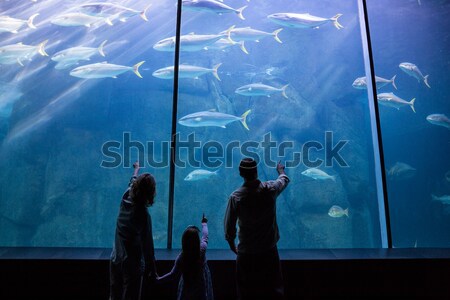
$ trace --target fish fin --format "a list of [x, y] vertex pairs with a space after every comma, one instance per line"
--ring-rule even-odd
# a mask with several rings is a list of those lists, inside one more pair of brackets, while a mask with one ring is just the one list
[[255, 42], [259, 43], [260, 41], [259, 40], [255, 40]]
[[240, 41], [242, 42], [239, 42], [240, 48], [245, 54], [249, 54], [249, 53], [245, 47], [244, 41]]
[[395, 89], [397, 89], [397, 87], [395, 83], [395, 81], [396, 75], [394, 75], [391, 79], [392, 84]]
[[113, 24], [111, 20], [112, 19], [106, 18], [105, 20], [106, 24], [110, 25], [108, 26], [113, 26]]
[[18, 30], [15, 30], [11, 31], [11, 33], [17, 34], [18, 32]]
[[338, 18], [342, 16], [342, 14], [337, 14], [331, 18], [331, 21], [333, 21], [333, 25], [338, 29], [345, 28], [338, 22]]
[[187, 34], [189, 35], [195, 35], [195, 32], [191, 32], [189, 33]]
[[214, 77], [215, 77], [220, 81], [221, 81], [220, 77], [218, 75], [218, 68], [223, 64], [221, 63], [217, 64], [213, 67], [213, 73]]
[[48, 40], [45, 40], [45, 41], [39, 44], [38, 47], [38, 53], [43, 56], [49, 56], [45, 51], [45, 45], [47, 44]]
[[333, 175], [332, 177], [331, 175], [331, 179], [335, 182], [336, 182], [336, 179], [337, 175]]
[[218, 127], [225, 128], [226, 130], [226, 126], [224, 125]]
[[248, 115], [251, 111], [252, 110], [247, 110], [241, 117], [241, 122], [246, 129], [249, 130], [250, 130], [248, 126], [247, 127], [246, 119]]
[[193, 78], [197, 80], [200, 78], [197, 76], [195, 77]]
[[236, 44], [236, 42], [231, 39], [231, 32], [235, 27], [235, 25], [232, 25], [232, 26], [228, 28], [225, 32], [226, 37], [227, 35], [227, 40], [232, 44]]
[[112, 78], [117, 79], [117, 76], [112, 76]]
[[104, 47], [107, 41], [108, 40], [106, 40], [102, 42], [98, 49], [98, 53], [99, 52], [101, 56], [105, 57], [106, 56], [104, 52]]
[[429, 75], [426, 75], [424, 78], [424, 82], [428, 88], [431, 88], [429, 84], [428, 83], [428, 79]]
[[243, 20], [245, 20], [245, 19], [242, 13], [244, 9], [248, 7], [247, 5], [245, 6], [244, 6], [236, 10], [236, 14], [237, 13], [239, 18]]
[[142, 61], [138, 63], [133, 66], [133, 71], [138, 77], [143, 78], [139, 72], [139, 67], [146, 61]]
[[283, 86], [282, 88], [282, 92], [283, 98], [284, 96], [287, 100], [288, 98], [288, 97], [286, 93], [286, 90], [289, 85], [288, 83], [287, 85]]
[[409, 105], [410, 105], [412, 110], [413, 110], [414, 113], [416, 113], [414, 106], [415, 100], [417, 99], [413, 98], [409, 103]]
[[88, 28], [92, 27], [91, 26], [91, 24], [85, 24], [84, 26]]
[[206, 45], [203, 49], [207, 51], [208, 50], [209, 50], [207, 46]]
[[272, 35], [274, 35], [274, 39], [279, 43], [281, 43], [283, 42], [279, 39], [278, 35], [283, 29], [281, 28], [279, 29], [278, 29], [272, 32]]
[[33, 23], [34, 18], [39, 15], [39, 13], [35, 13], [37, 14], [34, 14], [31, 16], [30, 17], [27, 21], [27, 26], [30, 28], [35, 29], [37, 28]]
[[345, 214], [348, 218], [349, 216], [348, 208], [346, 209], [345, 209], [343, 213], [344, 213], [344, 216]]
[[123, 23], [125, 23], [127, 20], [127, 18], [123, 17], [124, 18], [120, 18], [119, 21]]
[[23, 67], [24, 65], [20, 59], [21, 58], [17, 58], [17, 63], [18, 61], [19, 65]]
[[143, 20], [147, 22], [148, 20], [147, 16], [146, 15], [147, 11], [152, 5], [153, 4], [149, 4], [149, 6], [148, 4], [140, 14], [140, 16]]

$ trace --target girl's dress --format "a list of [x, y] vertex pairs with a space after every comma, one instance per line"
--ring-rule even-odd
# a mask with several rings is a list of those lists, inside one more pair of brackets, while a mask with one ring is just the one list
[[195, 278], [183, 278], [182, 270], [181, 267], [183, 258], [182, 253], [179, 254], [171, 271], [171, 272], [161, 277], [159, 282], [164, 282], [172, 280], [181, 276], [178, 287], [177, 300], [214, 300], [211, 276], [206, 257], [206, 252], [208, 241], [208, 230], [207, 223], [202, 223], [202, 235], [200, 247], [201, 271]]

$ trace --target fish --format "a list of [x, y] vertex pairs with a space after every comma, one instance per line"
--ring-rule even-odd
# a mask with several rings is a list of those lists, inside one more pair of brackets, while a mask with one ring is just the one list
[[228, 114], [212, 111], [202, 111], [187, 115], [181, 118], [178, 122], [179, 124], [190, 127], [196, 127], [211, 126], [225, 128], [227, 124], [237, 121], [240, 121], [245, 128], [245, 129], [249, 130], [249, 127], [247, 126], [246, 119], [251, 110], [248, 110], [240, 117]]
[[[189, 65], [179, 65], [179, 78], [197, 78], [202, 75], [209, 73], [212, 73], [214, 77], [220, 81], [218, 74], [218, 68], [223, 64], [221, 63], [215, 65], [212, 69], [197, 66]], [[153, 72], [152, 76], [162, 79], [174, 79], [174, 66], [169, 67], [163, 68], [157, 70]]]
[[236, 9], [235, 9], [223, 3], [213, 0], [182, 0], [182, 9], [186, 11], [202, 11], [215, 13], [220, 15], [226, 13], [235, 13], [241, 20], [245, 20], [243, 14], [243, 10], [248, 7], [246, 6]]
[[348, 212], [348, 208], [344, 210], [342, 207], [335, 205], [334, 205], [329, 209], [328, 214], [331, 217], [337, 218], [345, 216], [349, 217]]
[[277, 88], [267, 85], [260, 83], [255, 83], [246, 85], [240, 87], [235, 90], [235, 93], [245, 96], [264, 96], [271, 97], [269, 96], [275, 93], [280, 92], [281, 92], [283, 97], [288, 98], [287, 93], [286, 95], [286, 90], [289, 85], [289, 84], [286, 85], [281, 88]]
[[49, 40], [47, 40], [35, 46], [31, 45], [26, 45], [22, 43], [13, 44], [0, 47], [0, 64], [13, 64], [17, 63], [24, 67], [23, 60], [31, 60], [31, 58], [37, 54], [39, 54], [42, 56], [48, 56], [45, 50], [45, 46]]
[[327, 23], [332, 22], [334, 26], [338, 29], [345, 28], [338, 22], [338, 18], [342, 16], [342, 14], [337, 14], [331, 18], [324, 18], [311, 15], [308, 13], [299, 14], [297, 13], [275, 13], [268, 16], [271, 21], [275, 23], [286, 27], [295, 28], [320, 28], [318, 27]]
[[86, 65], [81, 66], [74, 69], [70, 73], [70, 75], [75, 77], [88, 79], [99, 78], [105, 78], [109, 77], [113, 78], [117, 78], [117, 76], [128, 71], [133, 71], [138, 77], [143, 78], [139, 72], [139, 67], [146, 61], [142, 61], [132, 66], [133, 67], [106, 63], [108, 62], [97, 63]]
[[[282, 43], [283, 42], [279, 39], [278, 34], [284, 29], [278, 29], [276, 30], [271, 33], [253, 29], [250, 27], [246, 27], [242, 28], [234, 28], [230, 30], [230, 37], [232, 40], [237, 42], [242, 41], [253, 41], [258, 42], [262, 39], [269, 36], [273, 36], [273, 37], [278, 43]], [[221, 32], [222, 34], [226, 34], [226, 32]]]
[[314, 179], [315, 180], [325, 180], [330, 179], [334, 181], [336, 181], [336, 175], [334, 175], [332, 176], [321, 170], [316, 168], [310, 168], [300, 173], [303, 175]]
[[445, 127], [448, 129], [450, 129], [450, 120], [446, 115], [442, 114], [431, 114], [426, 117], [426, 119], [427, 121], [432, 124]]
[[432, 194], [431, 197], [432, 195], [432, 200], [435, 201], [439, 201], [443, 203], [444, 204], [450, 204], [450, 195], [446, 195], [438, 196]]
[[211, 172], [213, 171], [210, 171], [202, 169], [198, 169], [191, 172], [184, 178], [184, 181], [197, 181], [210, 179], [218, 175], [218, 170]]
[[249, 54], [249, 53], [245, 47], [244, 41], [237, 42], [233, 42], [235, 41], [228, 39], [222, 38], [211, 44], [207, 46], [207, 50], [224, 50], [230, 47], [235, 45], [239, 45], [240, 48], [244, 53]]
[[415, 64], [407, 62], [404, 62], [399, 64], [400, 69], [410, 76], [414, 77], [415, 78], [420, 82], [421, 81], [423, 81], [428, 88], [431, 88], [428, 82], [428, 79], [429, 75], [423, 76], [423, 75], [419, 69]]
[[27, 20], [18, 19], [7, 16], [0, 16], [0, 33], [3, 32], [18, 33], [20, 29], [26, 25], [30, 28], [32, 29], [36, 29], [37, 27], [33, 24], [34, 18], [40, 14], [38, 13], [31, 15]]
[[444, 174], [446, 175], [444, 176], [447, 182], [450, 182], [450, 171], [448, 171]]
[[[190, 34], [180, 36], [180, 51], [199, 51], [205, 49], [210, 45], [223, 38], [228, 38], [230, 41], [230, 31], [233, 26], [226, 31], [226, 34], [204, 35], [198, 35], [193, 32], [189, 33]], [[175, 46], [176, 40], [175, 36], [158, 41], [156, 44], [154, 44], [153, 48], [158, 51], [175, 51]]]
[[397, 162], [386, 171], [388, 178], [398, 180], [402, 180], [409, 179], [415, 176], [417, 170], [411, 166], [405, 163], [401, 162]]
[[121, 22], [125, 22], [131, 17], [138, 15], [145, 21], [149, 21], [146, 15], [147, 11], [151, 6], [151, 3], [147, 6], [141, 11], [125, 7], [116, 3], [97, 2], [91, 3], [83, 4], [79, 6], [79, 11], [83, 13], [88, 15], [107, 18], [111, 20], [118, 18]]
[[53, 18], [50, 22], [55, 25], [68, 27], [77, 26], [83, 26], [90, 27], [96, 23], [100, 23], [104, 22], [111, 26], [114, 25], [109, 18], [93, 16], [77, 12], [73, 13], [68, 13], [57, 16]]
[[[390, 80], [381, 77], [375, 76], [375, 78], [377, 89], [379, 89], [385, 86], [390, 83], [396, 90], [397, 88], [395, 82], [396, 75], [394, 75]], [[352, 85], [354, 88], [359, 89], [367, 89], [367, 80], [365, 76], [363, 77], [356, 78]]]
[[69, 48], [56, 53], [52, 56], [51, 60], [58, 62], [54, 69], [63, 69], [67, 68], [76, 64], [81, 60], [90, 60], [90, 57], [98, 53], [104, 57], [106, 56], [104, 52], [104, 47], [107, 41], [107, 40], [102, 42], [98, 48], [88, 47], [81, 47], [83, 46]]
[[377, 99], [379, 104], [386, 106], [397, 108], [399, 110], [401, 106], [409, 105], [415, 114], [415, 112], [416, 112], [414, 107], [415, 99], [414, 97], [410, 102], [406, 101], [397, 96], [392, 93], [379, 93], [381, 94], [377, 94]]

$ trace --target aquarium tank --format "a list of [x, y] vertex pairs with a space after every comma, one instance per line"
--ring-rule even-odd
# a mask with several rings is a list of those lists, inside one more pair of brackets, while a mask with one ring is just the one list
[[150, 208], [155, 248], [181, 248], [181, 235], [188, 225], [199, 225], [203, 214], [209, 219], [209, 248], [228, 249], [224, 236], [223, 221], [229, 195], [243, 183], [237, 168], [243, 157], [256, 158], [260, 180], [277, 179], [276, 164], [281, 160], [291, 183], [277, 199], [277, 217], [280, 233], [279, 249], [376, 248], [450, 247], [450, 153], [449, 64], [450, 4], [446, 1], [408, 0], [296, 1], [196, 0], [170, 1], [166, 0], [102, 1], [70, 0], [1, 0], [0, 9], [0, 247], [46, 247], [111, 248], [113, 243], [116, 219], [122, 195], [126, 189], [136, 161], [156, 178], [157, 192], [154, 205]]

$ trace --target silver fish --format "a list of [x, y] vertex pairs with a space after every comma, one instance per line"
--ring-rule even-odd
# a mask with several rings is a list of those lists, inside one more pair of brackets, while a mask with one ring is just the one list
[[268, 16], [269, 19], [275, 23], [279, 24], [286, 27], [297, 28], [316, 28], [327, 23], [332, 22], [334, 26], [338, 29], [344, 28], [338, 21], [338, 18], [342, 16], [342, 14], [337, 14], [331, 18], [324, 18], [311, 15], [308, 13], [299, 14], [297, 13], [276, 13]]
[[281, 88], [277, 88], [260, 83], [256, 83], [252, 84], [246, 85], [240, 87], [235, 90], [235, 93], [246, 96], [264, 96], [271, 97], [269, 96], [275, 93], [280, 92], [281, 92], [283, 97], [288, 98], [286, 92], [286, 90], [289, 85], [289, 84], [286, 85]]
[[409, 179], [415, 176], [417, 170], [409, 165], [405, 163], [401, 162], [397, 162], [387, 170], [387, 174], [388, 178], [396, 180], [402, 180]]
[[379, 104], [386, 106], [393, 107], [399, 110], [401, 106], [409, 105], [413, 111], [414, 112], [416, 112], [414, 108], [415, 98], [414, 98], [409, 102], [406, 101], [397, 96], [392, 93], [379, 93], [381, 94], [377, 94], [377, 99]]
[[[218, 74], [218, 68], [223, 64], [221, 63], [215, 65], [212, 69], [197, 66], [189, 65], [179, 65], [179, 78], [197, 78], [202, 75], [209, 73], [212, 73], [214, 77], [215, 77], [220, 81]], [[158, 78], [163, 79], [173, 79], [174, 75], [174, 65], [169, 67], [163, 68], [154, 71], [152, 75]]]
[[431, 114], [426, 117], [426, 119], [427, 121], [432, 124], [445, 127], [448, 129], [450, 129], [450, 120], [446, 115], [442, 114]]
[[428, 79], [429, 75], [423, 76], [423, 75], [419, 69], [415, 64], [407, 62], [404, 62], [399, 64], [400, 69], [410, 76], [414, 77], [415, 78], [420, 82], [421, 81], [423, 81], [428, 88], [431, 88], [428, 82]]
[[430, 195], [432, 196], [432, 200], [435, 201], [439, 201], [443, 203], [444, 204], [450, 204], [450, 195], [441, 195], [443, 196]]
[[58, 62], [58, 64], [54, 67], [57, 69], [63, 69], [67, 68], [76, 64], [81, 60], [90, 60], [90, 57], [98, 53], [102, 56], [105, 57], [104, 49], [103, 48], [107, 41], [105, 39], [98, 48], [88, 47], [74, 47], [63, 50], [56, 53], [52, 56], [51, 60]]
[[26, 25], [30, 28], [35, 29], [36, 29], [36, 27], [33, 23], [35, 17], [39, 15], [39, 13], [35, 13], [37, 14], [34, 14], [27, 20], [18, 19], [7, 16], [0, 16], [0, 33], [3, 32], [18, 33], [20, 29]]
[[126, 22], [129, 18], [138, 15], [145, 21], [149, 21], [146, 15], [147, 11], [151, 5], [151, 3], [141, 11], [133, 9], [114, 3], [98, 2], [93, 3], [89, 3], [80, 5], [79, 8], [80, 12], [88, 15], [107, 18], [112, 19], [118, 19], [122, 22]]
[[334, 205], [329, 209], [328, 214], [331, 217], [337, 218], [342, 217], [344, 216], [349, 217], [348, 212], [348, 208], [344, 210], [342, 207], [335, 205]]
[[246, 119], [251, 110], [247, 110], [243, 115], [239, 117], [223, 113], [211, 111], [203, 111], [187, 115], [181, 118], [178, 122], [179, 124], [190, 127], [194, 127], [213, 126], [217, 127], [226, 128], [227, 123], [228, 124], [239, 120], [248, 131], [249, 129], [246, 123]]
[[[278, 29], [272, 32], [272, 33], [259, 30], [253, 29], [250, 27], [245, 27], [243, 28], [235, 28], [231, 29], [230, 33], [230, 37], [232, 40], [237, 42], [242, 41], [253, 41], [258, 42], [262, 39], [266, 37], [271, 36], [279, 43], [283, 42], [279, 39], [278, 34], [284, 29]], [[220, 32], [224, 34], [227, 32]]]
[[[392, 84], [392, 85], [396, 90], [397, 88], [395, 82], [396, 75], [395, 75], [389, 80], [381, 77], [375, 76], [375, 78], [377, 89], [379, 89], [387, 85], [388, 84]], [[363, 77], [356, 78], [352, 85], [354, 88], [359, 89], [367, 89], [367, 80], [365, 76]]]
[[233, 13], [237, 14], [240, 19], [245, 20], [245, 19], [242, 13], [247, 6], [244, 6], [238, 9], [233, 8], [220, 2], [212, 0], [183, 0], [182, 3], [183, 10], [189, 11], [204, 11], [219, 14], [229, 13]]
[[18, 63], [23, 67], [23, 60], [31, 60], [32, 57], [39, 53], [42, 56], [49, 56], [45, 51], [45, 46], [49, 40], [47, 40], [35, 46], [29, 45], [25, 45], [22, 43], [8, 45], [0, 47], [0, 64], [13, 64]]
[[113, 78], [117, 78], [117, 76], [128, 71], [133, 71], [138, 77], [143, 78], [139, 72], [139, 67], [146, 61], [142, 61], [131, 67], [120, 65], [113, 64], [109, 64], [105, 62], [86, 65], [75, 68], [70, 73], [71, 76], [88, 79], [99, 78], [105, 78], [109, 77]]
[[315, 180], [325, 180], [330, 179], [334, 181], [336, 181], [336, 175], [334, 175], [332, 176], [321, 170], [316, 168], [310, 168], [300, 173], [303, 175], [314, 179]]
[[73, 13], [68, 13], [57, 16], [50, 20], [51, 23], [56, 25], [68, 27], [75, 26], [83, 26], [90, 27], [94, 24], [104, 22], [111, 26], [113, 25], [110, 19], [106, 18], [88, 15], [78, 12]]
[[216, 176], [217, 176], [217, 174], [218, 170], [214, 171], [214, 172], [202, 169], [198, 169], [191, 172], [183, 179], [186, 181], [197, 181], [210, 179]]

